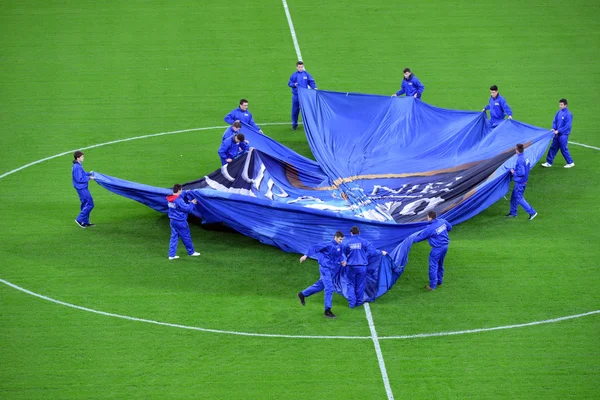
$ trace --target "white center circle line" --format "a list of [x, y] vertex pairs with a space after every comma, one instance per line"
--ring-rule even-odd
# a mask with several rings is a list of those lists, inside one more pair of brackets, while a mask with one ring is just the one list
[[[97, 310], [54, 299], [31, 291], [0, 278], [0, 283], [32, 296], [60, 305], [96, 314], [133, 321], [196, 331], [243, 336], [278, 338], [309, 339], [333, 339], [372, 340], [373, 336], [344, 336], [322, 335], [302, 335], [272, 334], [229, 331], [176, 324], [134, 317]], [[413, 339], [457, 335], [476, 333], [525, 327], [553, 323], [598, 314], [600, 310], [596, 310], [580, 314], [526, 323], [458, 331], [439, 332], [394, 336], [378, 336], [378, 340], [401, 339]], [[187, 132], [224, 129], [230, 126], [228, 125], [196, 128], [150, 134], [96, 144], [78, 149], [83, 150], [129, 141]], [[76, 150], [72, 150], [41, 159], [30, 163], [8, 172], [0, 175], [0, 179], [37, 164], [72, 153]], [[290, 123], [285, 122], [261, 123], [265, 126], [272, 125], [285, 125]], [[592, 146], [582, 145], [589, 148], [600, 150]]]

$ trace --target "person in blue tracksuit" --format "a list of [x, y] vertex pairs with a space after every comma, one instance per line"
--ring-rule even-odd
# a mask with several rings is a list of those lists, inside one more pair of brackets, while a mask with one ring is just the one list
[[232, 123], [232, 125], [225, 130], [222, 137], [222, 144], [225, 140], [225, 139], [234, 135], [238, 134], [241, 128], [241, 124], [239, 120], [237, 120]]
[[499, 94], [497, 85], [492, 85], [490, 88], [490, 95], [489, 104], [485, 106], [482, 112], [490, 111], [490, 122], [493, 128], [494, 128], [504, 121], [505, 116], [508, 116], [508, 119], [512, 119], [512, 111], [505, 99]]
[[351, 227], [351, 237], [344, 243], [344, 253], [347, 259], [346, 264], [347, 268], [347, 282], [348, 290], [347, 295], [350, 308], [354, 308], [363, 304], [366, 285], [367, 266], [370, 257], [380, 254], [386, 255], [386, 252], [377, 250], [370, 242], [360, 236], [360, 229], [356, 226]]
[[514, 185], [510, 203], [510, 212], [506, 216], [510, 218], [517, 216], [518, 206], [519, 204], [529, 215], [529, 220], [533, 219], [537, 216], [537, 212], [528, 203], [523, 196], [527, 185], [530, 168], [530, 163], [528, 159], [525, 159], [524, 153], [524, 148], [523, 144], [517, 144], [515, 150], [517, 157], [516, 165], [511, 171], [514, 181]]
[[445, 220], [437, 217], [436, 211], [429, 211], [428, 216], [429, 226], [424, 230], [415, 238], [414, 242], [419, 242], [428, 239], [429, 243], [432, 248], [429, 257], [429, 285], [424, 288], [429, 290], [434, 290], [443, 283], [444, 271], [444, 260], [448, 250], [449, 241], [448, 232], [452, 230], [452, 225]]
[[94, 207], [94, 202], [88, 188], [88, 180], [94, 180], [93, 171], [86, 172], [83, 167], [82, 164], [84, 160], [84, 153], [80, 151], [75, 151], [72, 166], [72, 183], [79, 196], [81, 204], [80, 208], [80, 212], [75, 221], [79, 227], [84, 228], [96, 226], [94, 224], [90, 223], [89, 218], [91, 212]]
[[179, 259], [179, 256], [175, 255], [180, 237], [185, 247], [189, 256], [200, 256], [200, 253], [195, 251], [192, 241], [189, 226], [187, 221], [188, 215], [194, 208], [192, 204], [197, 204], [197, 199], [192, 199], [190, 204], [185, 201], [181, 184], [175, 184], [173, 187], [173, 194], [166, 197], [168, 204], [168, 215], [170, 219], [171, 234], [169, 251], [168, 256], [169, 260]]
[[245, 137], [242, 133], [238, 133], [224, 139], [218, 151], [221, 160], [222, 166], [232, 161], [236, 158], [245, 153], [250, 149], [247, 141], [245, 141]]
[[407, 97], [412, 96], [416, 98], [420, 99], [425, 88], [418, 78], [412, 74], [410, 68], [406, 68], [403, 70], [404, 78], [399, 91], [392, 95], [394, 97], [400, 96], [405, 93]]
[[248, 100], [244, 99], [240, 99], [239, 107], [233, 110], [224, 117], [224, 121], [229, 124], [232, 124], [236, 121], [240, 121], [245, 123], [251, 126], [257, 130], [261, 133], [263, 132], [258, 125], [254, 122], [253, 117], [248, 108]]
[[555, 135], [547, 155], [546, 162], [541, 165], [544, 167], [551, 167], [558, 150], [560, 150], [567, 163], [563, 168], [571, 168], [575, 166], [575, 164], [568, 149], [568, 139], [571, 131], [573, 116], [567, 107], [568, 103], [566, 99], [559, 99], [559, 111], [557, 112], [553, 121], [552, 129]]
[[298, 125], [298, 118], [300, 110], [300, 105], [298, 97], [298, 87], [307, 88], [311, 88], [317, 90], [316, 83], [313, 78], [308, 72], [304, 70], [304, 64], [302, 61], [298, 61], [296, 64], [297, 71], [291, 75], [289, 80], [288, 85], [292, 90], [292, 130], [296, 130]]
[[324, 316], [328, 318], [337, 318], [331, 311], [334, 288], [332, 279], [336, 269], [341, 265], [346, 266], [346, 258], [341, 244], [344, 238], [344, 234], [340, 231], [337, 231], [334, 236], [334, 240], [325, 242], [312, 246], [305, 255], [300, 258], [300, 263], [304, 262], [308, 257], [318, 255], [320, 279], [311, 286], [300, 292], [297, 295], [302, 305], [305, 306], [305, 298], [319, 292], [324, 290], [324, 305], [325, 309]]

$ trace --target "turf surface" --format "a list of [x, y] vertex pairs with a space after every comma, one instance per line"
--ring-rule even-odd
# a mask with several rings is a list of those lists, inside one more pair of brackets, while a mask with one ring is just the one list
[[[289, 122], [290, 95], [286, 80], [294, 70], [295, 52], [281, 1], [236, 2], [205, 4], [190, 1], [154, 2], [3, 1], [0, 5], [0, 117], [0, 175], [31, 162], [70, 150], [139, 135], [224, 125], [221, 118], [246, 96], [257, 122]], [[334, 296], [335, 322], [322, 318], [322, 295], [310, 297], [303, 309], [294, 295], [319, 276], [315, 261], [299, 264], [297, 257], [227, 230], [192, 226], [192, 237], [202, 257], [167, 261], [169, 218], [93, 185], [95, 229], [81, 230], [73, 222], [79, 203], [70, 181], [70, 154], [31, 166], [0, 179], [0, 278], [49, 297], [102, 311], [182, 325], [236, 331], [298, 335], [370, 336], [363, 309], [349, 310], [341, 297]], [[497, 84], [519, 120], [549, 128], [560, 97], [566, 97], [575, 117], [572, 140], [599, 148], [595, 96], [600, 88], [598, 65], [600, 50], [599, 7], [595, 2], [497, 3], [425, 2], [402, 6], [393, 1], [288, 1], [306, 66], [322, 89], [387, 94], [397, 91], [403, 68], [409, 65], [426, 86], [423, 101], [446, 108], [479, 110], [486, 104], [490, 84]], [[0, 284], [0, 399], [158, 398], [294, 399], [299, 398], [381, 399], [387, 397], [371, 340], [257, 338], [192, 331], [107, 317], [57, 305]], [[509, 204], [503, 200], [452, 231], [445, 286], [433, 294], [424, 292], [428, 245], [417, 245], [397, 286], [371, 306], [378, 334], [383, 337], [511, 325], [600, 310], [598, 185], [600, 151], [571, 145], [576, 167], [565, 171], [560, 154], [552, 169], [534, 168], [525, 198], [540, 212], [537, 219], [504, 219]], [[600, 388], [600, 315], [551, 324], [447, 337], [380, 341], [395, 398], [593, 399]], [[216, 152], [223, 128], [185, 132], [87, 149], [84, 168], [159, 187], [196, 179], [219, 166]], [[305, 136], [286, 125], [264, 125], [265, 133], [309, 157]]]

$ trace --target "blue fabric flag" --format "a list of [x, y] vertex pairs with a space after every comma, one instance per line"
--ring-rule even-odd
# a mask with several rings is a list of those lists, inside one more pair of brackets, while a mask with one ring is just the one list
[[[319, 91], [300, 88], [299, 93], [306, 136], [316, 162], [298, 154], [246, 124], [241, 129], [254, 149], [202, 178], [185, 184], [186, 196], [198, 200], [193, 214], [207, 223], [222, 223], [246, 235], [289, 252], [305, 253], [313, 244], [331, 239], [338, 229], [347, 234], [353, 225], [359, 226], [362, 236], [379, 249], [388, 251], [390, 255], [370, 260], [365, 301], [371, 301], [388, 291], [403, 272], [414, 235], [427, 226], [427, 212], [433, 210], [453, 225], [469, 219], [498, 201], [508, 192], [511, 178], [510, 170], [516, 163], [515, 144], [523, 143], [532, 167], [542, 157], [553, 135], [551, 131], [508, 119], [492, 129], [483, 112], [460, 111], [437, 108], [412, 97], [399, 97]], [[95, 173], [97, 183], [113, 192], [140, 202], [160, 212], [167, 212], [166, 196], [171, 190], [138, 184]], [[339, 292], [345, 293], [343, 268], [334, 281]]]

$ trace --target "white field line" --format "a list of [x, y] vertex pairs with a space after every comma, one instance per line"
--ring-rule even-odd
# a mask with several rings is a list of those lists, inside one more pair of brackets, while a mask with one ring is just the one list
[[[0, 283], [29, 295], [60, 305], [100, 315], [151, 324], [183, 329], [213, 333], [257, 337], [304, 339], [337, 339], [372, 340], [373, 336], [339, 336], [317, 335], [302, 335], [270, 334], [230, 331], [190, 326], [139, 318], [113, 313], [101, 311], [85, 307], [54, 299], [31, 291], [5, 280], [0, 278]], [[468, 330], [419, 334], [396, 336], [377, 336], [379, 340], [395, 339], [399, 340], [406, 339], [414, 339], [434, 337], [477, 333], [507, 329], [511, 329], [559, 322], [567, 320], [579, 318], [596, 314], [600, 314], [600, 310], [590, 311], [590, 312], [557, 318], [520, 324]]]
[[576, 142], [569, 141], [569, 144], [572, 144], [588, 148], [593, 149], [600, 151], [600, 148], [598, 147], [593, 146], [580, 143]]
[[[67, 151], [35, 161], [0, 175], [0, 179], [34, 165], [69, 154], [73, 154], [77, 150], [85, 150], [105, 146], [107, 145], [148, 138], [166, 135], [196, 131], [203, 131], [217, 129], [226, 129], [231, 125], [224, 125], [222, 126], [217, 126], [197, 128], [192, 128], [188, 129], [150, 134], [128, 138], [106, 142], [72, 150]], [[269, 123], [263, 123], [260, 125], [282, 125], [289, 124], [289, 122], [273, 122]]]
[[302, 57], [295, 31], [289, 10], [286, 0], [282, 0], [282, 2], [287, 19], [291, 34], [298, 60], [301, 61]]
[[374, 324], [370, 308], [369, 303], [364, 303], [364, 307], [369, 326], [371, 333], [371, 337], [374, 344], [375, 349], [383, 381], [388, 399], [389, 400], [393, 400], [394, 398], [387, 373], [383, 356], [380, 345], [379, 340]]

